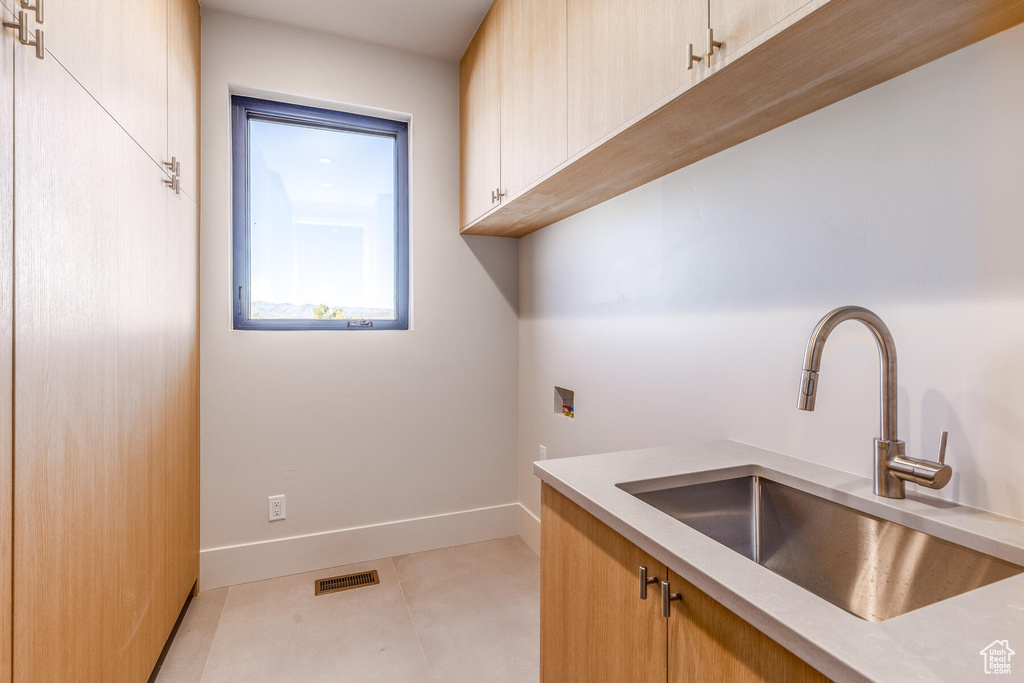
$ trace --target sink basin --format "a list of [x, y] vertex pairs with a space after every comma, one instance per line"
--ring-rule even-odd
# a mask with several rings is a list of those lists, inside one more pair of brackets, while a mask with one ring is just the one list
[[1024, 572], [1024, 568], [1006, 561], [888, 521], [759, 476], [747, 476], [631, 494], [672, 517], [846, 611], [869, 621], [882, 621]]

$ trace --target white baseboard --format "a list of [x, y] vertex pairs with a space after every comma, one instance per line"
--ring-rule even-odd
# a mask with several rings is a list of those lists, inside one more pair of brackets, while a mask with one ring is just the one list
[[518, 504], [518, 534], [539, 557], [540, 554], [541, 520], [521, 504]]
[[521, 507], [514, 503], [503, 505], [432, 516], [266, 541], [202, 550], [200, 554], [200, 586], [205, 590], [406, 554], [513, 536], [521, 526], [519, 519]]

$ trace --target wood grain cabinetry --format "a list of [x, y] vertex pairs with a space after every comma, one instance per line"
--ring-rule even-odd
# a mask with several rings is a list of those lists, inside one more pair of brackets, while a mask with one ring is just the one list
[[668, 683], [748, 683], [784, 681], [788, 683], [827, 683], [827, 678], [761, 632], [673, 572], [667, 571], [671, 590], [680, 594], [682, 599], [671, 604], [671, 615], [668, 621]]
[[[487, 63], [506, 51], [486, 19], [463, 60], [462, 145], [462, 233], [520, 237], [1020, 23], [1024, 21], [1024, 3], [1001, 0], [938, 0], [903, 2], [876, 0], [683, 0], [565, 0], [567, 159], [559, 161], [561, 154], [530, 157], [520, 176], [513, 155], [534, 153], [527, 138], [534, 136], [538, 145], [557, 140], [554, 125], [562, 113], [538, 111], [550, 105], [561, 107], [558, 54], [561, 37], [558, 9], [562, 1], [497, 0], [488, 19], [511, 15], [545, 17], [527, 25], [548, 27], [521, 44], [545, 56], [543, 78], [529, 71], [538, 65], [526, 59], [501, 60], [500, 78], [514, 84], [537, 80], [542, 97], [500, 104], [500, 115], [483, 98], [499, 96], [513, 86], [477, 85], [474, 64]], [[489, 185], [507, 183], [505, 176], [516, 179], [499, 203], [490, 204]], [[709, 61], [705, 55], [708, 26], [722, 45]], [[702, 61], [687, 72], [686, 49], [691, 42]], [[519, 130], [498, 142], [493, 129]]]
[[[796, 683], [824, 683], [829, 679], [677, 575], [547, 484], [542, 487], [541, 607], [541, 678], [543, 683], [579, 683], [628, 681], [638, 683], [743, 683], [789, 681]], [[662, 581], [668, 580], [670, 592], [681, 594], [681, 600], [671, 602], [668, 619], [662, 613]], [[648, 587], [647, 600], [640, 599], [639, 566], [646, 566], [649, 578], [659, 578]]]
[[[139, 203], [129, 192], [141, 190], [147, 198], [146, 181], [160, 184], [162, 173], [54, 59], [36, 63], [23, 57], [17, 82], [16, 226], [15, 491], [14, 680], [64, 680], [72, 671], [83, 680], [118, 680], [117, 668], [130, 663], [110, 655], [123, 649], [132, 630], [120, 626], [125, 610], [142, 617], [140, 600], [147, 596], [145, 577], [124, 576], [135, 554], [120, 559], [136, 537], [122, 538], [118, 532], [135, 520], [119, 517], [134, 506], [127, 498], [146, 494], [127, 487], [142, 483], [138, 475], [124, 470], [132, 438], [142, 438], [145, 428], [120, 430], [120, 401], [130, 401], [119, 386], [119, 314], [121, 305], [118, 265], [121, 222], [126, 233], [139, 217]], [[31, 199], [39, 187], [61, 188], [41, 203]], [[142, 305], [136, 309], [144, 325], [149, 312]], [[162, 230], [146, 220], [138, 228]], [[124, 405], [125, 410], [146, 410], [142, 405]], [[148, 463], [145, 452], [138, 461]]]
[[[155, 54], [135, 55], [147, 64], [119, 64], [79, 26], [64, 24], [81, 15], [75, 3], [47, 4], [46, 37], [56, 37], [43, 61], [3, 32], [0, 51], [0, 139], [14, 143], [0, 145], [0, 338], [0, 447], [0, 523], [3, 529], [2, 559], [4, 655], [0, 681], [146, 681], [198, 576], [198, 466], [197, 203], [167, 187], [168, 173], [156, 151], [167, 149], [169, 138], [198, 164], [198, 6], [194, 0], [174, 0], [178, 11], [170, 16], [178, 50], [168, 59], [168, 4], [144, 0], [113, 22], [120, 33], [132, 33], [134, 20]], [[143, 71], [165, 88], [150, 101], [148, 83], [132, 85]], [[172, 91], [179, 108], [167, 108], [168, 63], [173, 63]], [[110, 5], [92, 9], [109, 24]], [[142, 111], [152, 112], [154, 121], [143, 121]]]
[[199, 202], [199, 97], [200, 75], [200, 19], [199, 6], [195, 0], [166, 0], [168, 13], [167, 109], [167, 156], [176, 158], [181, 164], [180, 180], [182, 191], [194, 201]]
[[485, 17], [460, 63], [460, 135], [461, 225], [469, 224], [492, 209], [496, 203], [495, 195], [501, 184], [501, 103], [500, 54], [501, 32], [500, 19], [503, 3], [498, 0]]
[[168, 50], [168, 0], [61, 0], [45, 3], [45, 35], [48, 52], [77, 80], [153, 159], [159, 162], [167, 159]]
[[688, 44], [694, 44], [695, 54], [700, 54], [707, 26], [707, 0], [638, 0], [638, 71], [636, 76], [638, 84], [639, 109], [644, 110], [674, 93], [697, 82], [703, 71], [698, 67], [688, 71], [686, 57]]
[[[747, 46], [747, 44], [763, 35], [802, 7], [808, 4], [811, 0], [710, 0], [710, 26], [714, 31], [714, 41], [722, 43], [721, 50], [716, 50], [714, 60], [725, 59], [731, 54]], [[702, 36], [700, 44], [702, 55], [706, 50], [706, 39]]]
[[566, 0], [501, 0], [501, 105], [500, 184], [506, 197], [516, 196], [536, 180], [568, 158], [566, 36]]
[[[568, 0], [567, 10], [568, 52], [569, 153], [575, 154], [622, 126], [644, 109], [681, 88], [696, 81], [701, 70], [686, 70], [686, 43], [693, 43], [700, 54], [707, 25], [707, 4], [705, 0]], [[544, 170], [556, 168], [554, 163]]]
[[[0, 683], [11, 683], [12, 607], [13, 442], [12, 438], [13, 420], [13, 226], [14, 176], [13, 170], [14, 130], [13, 124], [15, 35], [8, 30], [0, 33]], [[0, 5], [0, 19], [13, 22], [14, 17], [4, 6]]]
[[510, 198], [518, 194], [568, 157], [566, 38], [566, 0], [495, 0], [460, 63], [461, 167], [461, 225], [467, 225], [499, 207]]
[[541, 569], [541, 674], [544, 682], [618, 682], [653, 683], [666, 680], [666, 624], [660, 613], [657, 589], [653, 586], [646, 601], [638, 598], [638, 566], [647, 566], [651, 577], [664, 577], [665, 567], [550, 487], [544, 486], [542, 493], [543, 505]]
[[639, 64], [637, 0], [568, 0], [568, 105], [569, 153], [574, 155], [614, 130], [636, 114], [639, 109]]
[[168, 225], [167, 244], [168, 264], [175, 267], [165, 270], [163, 292], [168, 296], [168, 311], [162, 325], [168, 371], [163, 376], [159, 394], [163, 400], [158, 413], [166, 416], [166, 426], [161, 432], [164, 457], [163, 502], [166, 560], [168, 566], [167, 585], [176, 587], [178, 598], [174, 605], [180, 610], [188, 591], [193, 589], [199, 575], [199, 493], [200, 489], [199, 434], [199, 331], [198, 327], [199, 205], [186, 195], [166, 193]]

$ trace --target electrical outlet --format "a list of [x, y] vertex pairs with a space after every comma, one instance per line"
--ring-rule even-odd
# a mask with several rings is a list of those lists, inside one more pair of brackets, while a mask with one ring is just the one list
[[285, 500], [285, 495], [268, 496], [269, 514], [269, 521], [271, 522], [286, 519]]
[[546, 460], [547, 458], [547, 450], [546, 446], [540, 444], [539, 449], [539, 459], [542, 460]]

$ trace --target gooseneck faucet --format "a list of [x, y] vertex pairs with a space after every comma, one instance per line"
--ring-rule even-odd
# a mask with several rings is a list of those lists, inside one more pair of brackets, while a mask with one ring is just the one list
[[822, 353], [829, 334], [841, 323], [848, 320], [856, 320], [864, 324], [874, 336], [880, 356], [880, 437], [874, 440], [874, 494], [890, 498], [904, 498], [906, 481], [939, 490], [948, 483], [952, 475], [952, 468], [944, 463], [947, 433], [942, 432], [938, 461], [916, 459], [905, 456], [905, 444], [897, 437], [897, 361], [895, 343], [887, 326], [875, 313], [862, 307], [844, 306], [831, 311], [818, 322], [807, 343], [801, 381], [798, 409], [814, 411]]

